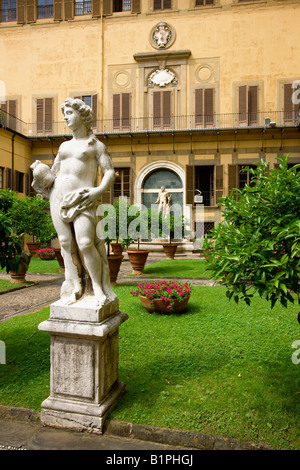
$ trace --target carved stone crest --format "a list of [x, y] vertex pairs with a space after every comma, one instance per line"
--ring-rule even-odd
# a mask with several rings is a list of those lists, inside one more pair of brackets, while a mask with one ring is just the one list
[[169, 47], [174, 43], [175, 39], [175, 30], [168, 24], [164, 22], [160, 22], [151, 30], [150, 41], [152, 46], [157, 49], [165, 49]]
[[159, 69], [155, 71], [149, 76], [148, 83], [148, 87], [153, 87], [151, 86], [157, 85], [161, 87], [163, 87], [171, 83], [173, 86], [177, 85], [177, 81], [176, 77], [174, 73], [167, 69]]

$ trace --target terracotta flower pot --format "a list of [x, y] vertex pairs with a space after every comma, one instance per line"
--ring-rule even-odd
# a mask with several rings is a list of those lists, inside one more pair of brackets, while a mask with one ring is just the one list
[[163, 244], [162, 243], [165, 254], [168, 259], [174, 259], [175, 255], [178, 245], [177, 243], [165, 243], [167, 244]]
[[45, 260], [51, 260], [55, 259], [56, 255], [55, 257], [55, 253], [53, 254], [49, 253], [45, 253], [43, 254], [39, 254], [40, 259]]
[[181, 301], [176, 300], [173, 305], [172, 309], [167, 307], [170, 305], [170, 301], [168, 301], [157, 299], [153, 299], [151, 304], [149, 304], [149, 300], [147, 297], [139, 295], [142, 304], [150, 313], [155, 312], [165, 314], [170, 314], [182, 312], [186, 307], [188, 303], [189, 299], [190, 296], [186, 297]]
[[26, 243], [29, 251], [31, 255], [36, 255], [35, 251], [40, 248], [40, 243], [36, 242], [28, 242]]
[[107, 255], [108, 265], [109, 263], [110, 276], [110, 280], [112, 285], [115, 285], [123, 258], [125, 256], [121, 255]]
[[64, 262], [63, 258], [61, 254], [61, 249], [59, 248], [55, 249], [54, 247], [54, 250], [56, 258], [58, 261], [60, 268], [61, 269], [63, 270], [64, 268]]
[[120, 244], [122, 243], [115, 242], [111, 242], [111, 247], [114, 255], [122, 255], [123, 249], [122, 245]]
[[30, 255], [32, 254], [28, 255], [28, 259], [26, 259], [22, 257], [20, 259], [20, 263], [21, 263], [18, 271], [10, 270], [9, 273], [11, 277], [11, 282], [14, 283], [25, 283], [27, 279], [25, 279], [29, 263], [32, 255]]
[[149, 252], [148, 250], [127, 250], [129, 260], [130, 260], [132, 268], [133, 268], [133, 274], [137, 274], [139, 275], [143, 273], [144, 272], [144, 268]]

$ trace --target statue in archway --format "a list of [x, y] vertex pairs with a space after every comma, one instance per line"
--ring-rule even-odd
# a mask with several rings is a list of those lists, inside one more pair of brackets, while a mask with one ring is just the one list
[[171, 196], [164, 186], [162, 186], [160, 192], [158, 193], [158, 197], [156, 201], [155, 200], [155, 204], [159, 204], [158, 208], [158, 212], [162, 212], [163, 217], [170, 213], [171, 201]]

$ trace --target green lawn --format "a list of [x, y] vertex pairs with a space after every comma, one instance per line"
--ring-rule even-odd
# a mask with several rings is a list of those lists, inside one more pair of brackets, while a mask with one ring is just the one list
[[[299, 417], [300, 411], [300, 365], [292, 363], [293, 342], [300, 339], [300, 332], [297, 317], [299, 306], [285, 309], [278, 305], [272, 310], [267, 302], [255, 297], [251, 307], [241, 304], [237, 305], [228, 301], [223, 287], [194, 287], [186, 313], [167, 316], [147, 313], [141, 306], [139, 299], [130, 295], [133, 286], [116, 286], [115, 290], [119, 297], [121, 310], [129, 313], [129, 318], [120, 328], [120, 379], [126, 383], [127, 391], [109, 417], [114, 419], [143, 424], [200, 432], [271, 445], [275, 449], [300, 449]], [[41, 402], [49, 395], [49, 334], [37, 329], [38, 324], [49, 316], [49, 307], [37, 313], [17, 317], [0, 324], [0, 340], [5, 341], [7, 365], [0, 365], [0, 404], [26, 407], [39, 410]]]
[[169, 277], [170, 275], [173, 277], [209, 277], [209, 273], [207, 270], [208, 264], [205, 260], [201, 259], [175, 259], [173, 260], [162, 260], [152, 264], [145, 267], [143, 275], [148, 275], [152, 277], [159, 276]]
[[[5, 280], [1, 279], [0, 282], [0, 291], [6, 291], [6, 290], [15, 288], [24, 286], [24, 284], [25, 283], [13, 283], [9, 280]], [[30, 284], [31, 283], [26, 283], [25, 285], [28, 284]]]
[[57, 260], [58, 259], [50, 260], [42, 260], [38, 257], [32, 257], [29, 265], [28, 272], [33, 273], [59, 273], [59, 264]]

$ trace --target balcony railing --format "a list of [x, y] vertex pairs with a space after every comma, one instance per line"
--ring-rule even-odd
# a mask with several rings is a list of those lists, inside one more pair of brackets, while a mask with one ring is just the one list
[[[256, 113], [256, 119], [246, 120], [244, 116], [236, 113], [228, 114], [215, 114], [212, 119], [204, 116], [201, 125], [199, 122], [199, 116], [192, 115], [186, 116], [171, 116], [169, 120], [160, 119], [148, 117], [142, 118], [134, 118], [119, 120], [114, 119], [99, 121], [95, 121], [94, 132], [108, 134], [124, 134], [139, 133], [189, 130], [190, 131], [204, 130], [233, 129], [242, 129], [261, 128], [273, 126], [286, 127], [294, 127], [299, 125], [298, 118], [296, 113], [288, 113], [281, 111], [274, 111], [272, 112]], [[6, 127], [28, 136], [43, 135], [68, 135], [72, 134], [65, 121], [53, 122], [26, 123], [0, 109], [0, 123], [1, 127]]]
[[[186, 116], [172, 116], [168, 119], [147, 117], [143, 118], [113, 119], [100, 121], [96, 121], [94, 129], [95, 132], [111, 134], [163, 131], [190, 130], [228, 129], [247, 128], [255, 128], [273, 126], [280, 126], [293, 127], [298, 125], [297, 113], [288, 113], [281, 111], [274, 111], [272, 112], [263, 112], [252, 115], [247, 120], [245, 115], [241, 115], [237, 113], [220, 114], [216, 114], [212, 116], [204, 116], [200, 124], [199, 120], [199, 116], [192, 115]], [[65, 121], [55, 122], [50, 125], [53, 129], [46, 132], [38, 132], [36, 123], [29, 125], [29, 130], [31, 135], [46, 134], [51, 134], [60, 135], [71, 134], [71, 130], [67, 126]]]

